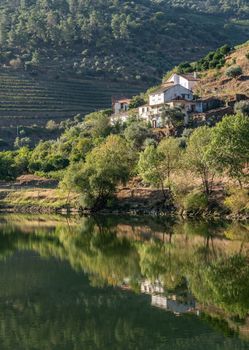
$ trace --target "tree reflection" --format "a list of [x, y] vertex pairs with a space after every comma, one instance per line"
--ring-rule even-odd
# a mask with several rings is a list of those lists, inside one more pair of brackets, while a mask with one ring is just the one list
[[[5, 259], [16, 251], [27, 250], [37, 252], [43, 257], [49, 258], [53, 257], [69, 263], [74, 270], [87, 273], [92, 286], [102, 287], [107, 285], [139, 291], [142, 281], [147, 280], [151, 283], [159, 280], [163, 287], [164, 295], [175, 294], [181, 298], [190, 294], [196, 298], [200, 309], [207, 312], [212, 305], [212, 312], [220, 315], [224, 318], [234, 319], [234, 317], [245, 318], [249, 311], [249, 264], [247, 252], [248, 248], [248, 226], [244, 225], [215, 222], [196, 222], [170, 223], [163, 219], [151, 222], [147, 220], [145, 225], [142, 219], [92, 218], [82, 218], [80, 222], [68, 222], [56, 225], [54, 229], [41, 227], [27, 233], [19, 222], [18, 229], [7, 223], [2, 224], [0, 235], [0, 258]], [[143, 238], [146, 231], [146, 239]]]

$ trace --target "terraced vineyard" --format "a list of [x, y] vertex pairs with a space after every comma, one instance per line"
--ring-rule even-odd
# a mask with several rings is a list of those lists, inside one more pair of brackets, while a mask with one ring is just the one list
[[111, 97], [117, 95], [124, 95], [131, 96], [141, 91], [144, 87], [140, 85], [129, 85], [126, 83], [120, 83], [95, 80], [76, 80], [72, 79], [68, 80], [54, 80], [43, 78], [32, 77], [27, 74], [21, 74], [10, 72], [0, 72], [0, 125], [9, 125], [13, 122], [15, 125], [17, 119], [25, 124], [29, 124], [32, 118], [37, 123], [42, 124], [49, 119], [61, 120], [77, 114], [77, 113], [86, 114], [92, 111], [105, 108], [110, 108], [111, 104]]

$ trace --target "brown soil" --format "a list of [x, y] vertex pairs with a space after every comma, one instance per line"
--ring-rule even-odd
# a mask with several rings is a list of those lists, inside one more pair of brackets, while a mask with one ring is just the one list
[[[225, 97], [228, 99], [236, 94], [246, 94], [249, 98], [249, 60], [246, 56], [247, 53], [249, 53], [249, 42], [239, 47], [226, 58], [226, 63], [224, 67], [219, 71], [215, 70], [210, 70], [203, 73], [201, 81], [195, 89], [197, 94], [203, 97], [207, 97], [214, 96], [223, 98]], [[236, 79], [227, 78], [226, 73], [227, 69], [231, 66], [237, 65], [241, 67], [243, 71], [242, 75]]]

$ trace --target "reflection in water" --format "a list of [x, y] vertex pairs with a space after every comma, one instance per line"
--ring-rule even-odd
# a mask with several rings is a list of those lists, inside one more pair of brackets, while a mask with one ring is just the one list
[[219, 222], [189, 222], [179, 223], [169, 222], [164, 219], [152, 220], [141, 218], [83, 218], [79, 221], [45, 217], [8, 216], [0, 218], [0, 283], [0, 337], [1, 349], [83, 349], [135, 349], [249, 349], [249, 343], [236, 339], [235, 334], [239, 334], [242, 339], [249, 339], [249, 252], [249, 226]]

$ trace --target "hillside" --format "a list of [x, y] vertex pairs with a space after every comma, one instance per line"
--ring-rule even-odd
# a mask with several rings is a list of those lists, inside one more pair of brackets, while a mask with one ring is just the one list
[[[239, 46], [226, 57], [225, 66], [218, 70], [216, 69], [211, 69], [200, 73], [201, 80], [196, 88], [195, 92], [200, 96], [204, 97], [208, 97], [214, 95], [217, 97], [228, 98], [237, 94], [246, 94], [249, 98], [249, 41], [243, 45]], [[240, 67], [242, 71], [242, 74], [235, 78], [229, 77], [227, 75], [227, 71], [232, 67]]]
[[73, 0], [0, 0], [1, 13], [0, 18], [0, 63], [3, 67], [7, 66], [13, 69], [23, 69], [40, 74], [56, 74], [63, 77], [67, 74], [84, 79], [88, 77], [103, 77], [107, 79], [115, 79], [143, 81], [147, 81], [148, 85], [159, 80], [164, 72], [183, 61], [192, 61], [198, 59], [211, 50], [225, 43], [232, 45], [247, 40], [249, 33], [248, 17], [249, 11], [247, 0], [239, 0], [235, 2], [231, 0], [173, 0], [137, 0], [136, 2], [119, 0], [97, 0], [93, 1]]
[[132, 96], [143, 88], [142, 84], [136, 84], [120, 83], [81, 79], [62, 79], [58, 80], [38, 77], [33, 77], [28, 74], [18, 72], [8, 72], [0, 71], [0, 126], [22, 123], [22, 125], [33, 123], [44, 125], [48, 119], [53, 119], [59, 121], [69, 117], [74, 116], [78, 113], [84, 115], [97, 109], [103, 109], [110, 108], [112, 96], [119, 95], [123, 95]]
[[94, 79], [75, 79], [71, 78], [55, 79], [53, 77], [41, 76], [33, 76], [25, 72], [0, 70], [0, 149], [11, 149], [17, 136], [29, 138], [32, 146], [38, 143], [40, 139], [56, 139], [60, 134], [60, 130], [49, 130], [44, 127], [49, 120], [54, 120], [57, 124], [61, 121], [79, 114], [82, 116], [99, 109], [106, 109], [111, 108], [112, 96], [126, 96], [130, 97], [145, 89], [145, 85], [141, 83], [114, 82]]

